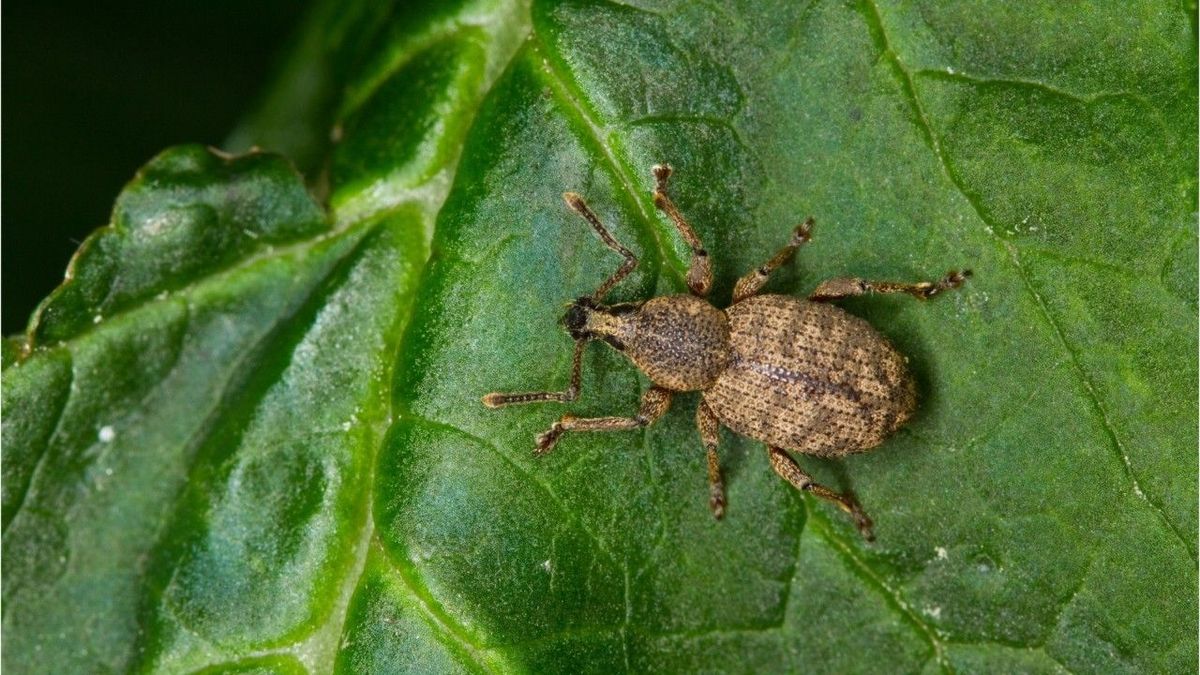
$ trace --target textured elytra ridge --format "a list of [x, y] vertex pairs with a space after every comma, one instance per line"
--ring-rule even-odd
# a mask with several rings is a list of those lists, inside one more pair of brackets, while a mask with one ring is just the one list
[[[31, 354], [3, 370], [4, 665], [13, 672], [111, 670], [440, 671], [688, 670], [848, 672], [887, 662], [897, 670], [1188, 671], [1195, 662], [1195, 18], [1174, 4], [1136, 3], [1106, 10], [1048, 3], [1013, 11], [926, 5], [786, 3], [739, 8], [663, 3], [648, 8], [576, 1], [519, 6], [464, 3], [435, 9], [322, 6], [295, 62], [329, 76], [322, 106], [271, 105], [255, 118], [263, 138], [326, 138], [340, 125], [340, 148], [397, 146], [396, 160], [347, 156], [331, 164], [335, 218], [279, 220], [312, 228], [268, 249], [235, 237], [232, 256], [162, 264], [153, 237], [103, 276], [77, 269], [78, 297]], [[876, 521], [877, 543], [867, 547], [836, 513], [797, 497], [770, 472], [762, 446], [722, 434], [730, 509], [720, 525], [707, 512], [703, 456], [687, 396], [647, 432], [565, 439], [550, 456], [534, 461], [531, 441], [564, 409], [485, 411], [476, 401], [486, 391], [566, 383], [571, 343], [556, 325], [565, 303], [594, 288], [618, 263], [559, 201], [562, 190], [581, 192], [643, 265], [615, 294], [626, 301], [681, 290], [686, 247], [652, 208], [648, 167], [667, 160], [678, 169], [672, 191], [714, 255], [718, 300], [808, 213], [818, 218], [812, 242], [768, 290], [800, 296], [826, 277], [927, 279], [964, 264], [978, 272], [965, 292], [922, 307], [903, 297], [847, 302], [910, 357], [921, 403], [913, 423], [878, 451], [837, 464], [801, 460], [822, 482], [854, 490]], [[647, 383], [599, 344], [588, 350], [578, 415], [629, 414]], [[171, 223], [236, 222], [221, 185], [236, 184], [240, 159], [211, 158], [176, 193], [228, 218]], [[433, 91], [399, 74], [426, 48], [444, 67]], [[280, 172], [269, 193], [313, 205], [300, 180]], [[394, 119], [434, 120], [422, 135], [390, 138]], [[270, 183], [283, 160], [261, 157], [248, 173]], [[310, 121], [312, 134], [284, 133], [282, 110]], [[444, 117], [398, 107], [438, 104]]]
[[820, 456], [837, 456], [875, 448], [911, 418], [916, 406], [915, 386], [903, 357], [866, 323], [821, 303], [801, 303], [791, 298], [771, 295], [741, 301], [729, 309], [735, 363], [703, 398], [731, 429], [785, 449]]

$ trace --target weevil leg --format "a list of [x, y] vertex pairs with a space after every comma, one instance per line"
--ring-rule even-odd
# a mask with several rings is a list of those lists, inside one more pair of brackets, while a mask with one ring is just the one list
[[587, 343], [586, 339], [576, 340], [573, 356], [570, 383], [566, 390], [553, 392], [545, 391], [540, 392], [508, 393], [495, 392], [485, 395], [482, 399], [483, 404], [490, 408], [496, 408], [512, 405], [551, 401], [558, 402], [569, 402], [578, 399], [581, 387], [581, 368], [583, 351]]
[[662, 416], [669, 408], [672, 395], [670, 391], [659, 387], [652, 387], [643, 394], [638, 413], [632, 417], [577, 418], [571, 415], [565, 415], [545, 432], [537, 437], [535, 451], [535, 455], [542, 455], [549, 452], [563, 434], [569, 431], [613, 431], [634, 429], [650, 425]]
[[788, 244], [783, 247], [767, 262], [745, 275], [736, 283], [733, 294], [733, 302], [737, 302], [758, 292], [768, 280], [771, 273], [791, 259], [794, 255], [796, 250], [811, 239], [811, 232], [814, 222], [813, 217], [808, 217], [805, 221], [796, 227]]
[[726, 503], [726, 499], [717, 450], [719, 443], [719, 420], [707, 405], [702, 400], [697, 409], [696, 422], [701, 438], [706, 450], [708, 477], [710, 490], [709, 504], [715, 518], [722, 519]]
[[695, 232], [666, 193], [667, 184], [673, 170], [669, 164], [659, 164], [652, 168], [656, 183], [653, 199], [656, 207], [672, 220], [692, 251], [692, 257], [686, 279], [689, 288], [694, 295], [702, 297], [708, 294], [712, 286], [713, 276], [709, 256]]
[[873, 541], [872, 521], [852, 497], [836, 492], [825, 486], [814, 482], [811, 478], [787, 452], [778, 447], [768, 446], [769, 457], [772, 469], [799, 490], [810, 492], [815, 496], [832, 502], [852, 517], [858, 530], [867, 541]]
[[809, 297], [811, 301], [824, 302], [871, 293], [905, 293], [923, 300], [948, 290], [960, 287], [972, 274], [970, 270], [952, 270], [939, 280], [934, 282], [905, 283], [869, 281], [858, 278], [837, 278], [823, 281]]
[[572, 192], [565, 192], [563, 196], [564, 200], [571, 209], [575, 211], [589, 223], [609, 248], [623, 256], [624, 260], [620, 267], [604, 282], [593, 292], [592, 296], [597, 302], [602, 301], [607, 292], [634, 270], [638, 263], [636, 256], [628, 249], [616, 240], [589, 207], [581, 196]]

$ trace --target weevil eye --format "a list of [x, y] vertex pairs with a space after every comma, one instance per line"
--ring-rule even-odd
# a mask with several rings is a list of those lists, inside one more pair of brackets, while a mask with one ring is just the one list
[[578, 331], [586, 324], [586, 311], [580, 305], [571, 305], [563, 319], [563, 324], [566, 329], [573, 332]]
[[562, 320], [563, 327], [576, 339], [583, 337], [582, 332], [587, 323], [587, 319], [591, 303], [589, 298], [581, 298], [571, 304]]

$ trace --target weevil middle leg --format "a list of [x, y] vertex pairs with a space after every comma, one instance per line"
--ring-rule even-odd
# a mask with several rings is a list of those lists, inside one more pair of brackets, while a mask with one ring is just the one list
[[769, 278], [770, 274], [792, 258], [799, 247], [810, 241], [814, 221], [812, 217], [808, 217], [805, 221], [796, 227], [788, 244], [783, 247], [770, 259], [765, 263], [739, 279], [735, 286], [733, 294], [733, 302], [737, 302], [758, 292], [765, 284]]
[[944, 291], [960, 287], [971, 274], [970, 270], [952, 270], [939, 280], [935, 282], [904, 283], [881, 281], [869, 281], [858, 278], [836, 278], [823, 281], [809, 297], [810, 300], [820, 302], [835, 300], [870, 293], [905, 293], [920, 299], [927, 299]]
[[834, 491], [826, 486], [816, 483], [812, 479], [786, 451], [778, 447], [768, 446], [770, 463], [774, 471], [798, 489], [812, 493], [816, 497], [832, 502], [842, 510], [851, 515], [859, 531], [867, 541], [873, 541], [872, 521], [852, 497]]
[[540, 455], [547, 453], [553, 448], [562, 434], [568, 431], [612, 431], [636, 429], [650, 425], [666, 413], [670, 405], [672, 395], [669, 390], [659, 387], [652, 387], [643, 394], [639, 411], [634, 417], [615, 417], [579, 418], [572, 415], [565, 415], [545, 432], [537, 437], [535, 454]]
[[719, 519], [723, 517], [726, 501], [724, 486], [717, 451], [719, 443], [719, 420], [706, 403], [702, 401], [697, 408], [696, 422], [703, 443], [705, 447], [710, 493], [710, 507], [715, 518]]

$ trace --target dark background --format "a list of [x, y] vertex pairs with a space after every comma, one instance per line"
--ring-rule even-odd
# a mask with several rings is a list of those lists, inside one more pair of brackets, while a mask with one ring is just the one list
[[71, 254], [90, 231], [107, 223], [113, 200], [138, 167], [169, 145], [191, 142], [220, 145], [240, 116], [250, 108], [276, 66], [306, 3], [295, 0], [192, 0], [162, 3], [122, 0], [101, 3], [23, 0], [2, 4], [2, 139], [0, 143], [0, 264], [2, 331], [6, 335], [22, 332], [34, 306], [60, 282]]

